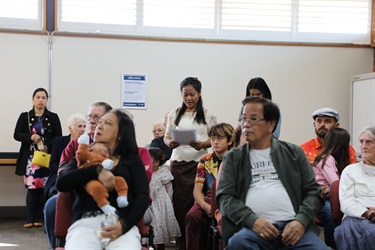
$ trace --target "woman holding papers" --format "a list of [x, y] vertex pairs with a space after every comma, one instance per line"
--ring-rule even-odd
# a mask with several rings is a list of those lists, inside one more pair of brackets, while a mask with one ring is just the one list
[[[180, 87], [181, 95], [183, 102], [180, 107], [169, 112], [166, 131], [164, 139], [165, 144], [173, 149], [171, 159], [171, 171], [174, 177], [173, 186], [173, 199], [175, 215], [180, 226], [182, 237], [176, 240], [178, 250], [185, 250], [185, 225], [184, 220], [187, 213], [194, 203], [193, 193], [197, 164], [202, 156], [208, 153], [207, 149], [211, 146], [208, 134], [212, 126], [217, 123], [216, 118], [212, 111], [203, 107], [203, 103], [201, 95], [201, 82], [196, 78], [192, 77], [188, 77], [181, 82]], [[175, 132], [180, 129], [182, 133]], [[187, 138], [192, 138], [189, 143]]]

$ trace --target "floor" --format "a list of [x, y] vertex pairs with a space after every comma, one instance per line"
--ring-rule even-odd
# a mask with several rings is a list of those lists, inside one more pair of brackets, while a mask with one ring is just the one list
[[[43, 227], [37, 228], [31, 228], [27, 229], [23, 227], [24, 220], [19, 218], [3, 219], [2, 217], [0, 220], [0, 250], [26, 250], [24, 249], [33, 250], [49, 250], [49, 243]], [[174, 244], [168, 244], [165, 249], [168, 250], [175, 250]]]
[[39, 249], [48, 250], [49, 248], [49, 243], [43, 227], [35, 228], [31, 228], [27, 229], [23, 227], [25, 221], [19, 218], [15, 218], [11, 219], [0, 219], [0, 250], [18, 250], [22, 249], [39, 250]]

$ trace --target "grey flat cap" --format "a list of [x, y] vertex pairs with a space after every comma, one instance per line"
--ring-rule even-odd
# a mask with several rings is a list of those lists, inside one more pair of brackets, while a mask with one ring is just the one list
[[317, 110], [313, 112], [312, 116], [314, 120], [318, 116], [327, 116], [334, 117], [338, 123], [339, 119], [339, 113], [335, 110], [331, 108], [326, 107]]

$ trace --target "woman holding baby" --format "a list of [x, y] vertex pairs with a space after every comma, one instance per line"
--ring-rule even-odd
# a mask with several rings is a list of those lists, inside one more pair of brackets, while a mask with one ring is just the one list
[[[112, 172], [102, 168], [104, 167], [100, 164], [96, 164], [85, 168], [77, 168], [77, 160], [73, 159], [70, 163], [68, 169], [60, 174], [57, 180], [57, 186], [58, 190], [63, 192], [74, 191], [75, 195], [75, 201], [73, 207], [73, 223], [69, 229], [66, 239], [65, 249], [102, 249], [101, 240], [104, 238], [110, 239], [109, 243], [105, 247], [105, 249], [141, 249], [140, 235], [136, 224], [143, 216], [149, 204], [149, 193], [148, 182], [146, 172], [142, 162], [138, 154], [138, 148], [135, 136], [134, 124], [127, 114], [120, 110], [116, 109], [109, 112], [101, 118], [95, 132], [95, 142], [103, 143], [109, 150], [109, 157], [114, 163], [115, 168]], [[109, 190], [112, 190], [114, 185], [114, 176], [120, 176], [124, 178], [128, 185], [128, 197], [129, 206], [120, 209], [116, 200], [118, 196], [115, 190], [109, 192], [108, 200], [111, 206], [115, 207], [118, 218], [114, 224], [110, 226], [105, 226], [100, 229], [100, 224], [106, 220], [106, 216], [93, 199], [84, 189], [85, 184], [92, 180], [98, 180], [104, 184]]]

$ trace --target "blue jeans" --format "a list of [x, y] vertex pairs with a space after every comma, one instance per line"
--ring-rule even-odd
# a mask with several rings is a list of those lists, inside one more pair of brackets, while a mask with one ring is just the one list
[[274, 240], [268, 240], [263, 238], [252, 230], [248, 228], [244, 227], [230, 238], [227, 247], [224, 249], [229, 250], [248, 250], [277, 249], [290, 250], [294, 249], [315, 250], [326, 250], [330, 249], [324, 243], [314, 232], [310, 231], [306, 231], [300, 240], [294, 245], [287, 246], [283, 245], [281, 238], [281, 234], [287, 222], [286, 223], [280, 222], [282, 223], [273, 224], [279, 229], [279, 236]]
[[330, 203], [329, 201], [325, 201], [325, 204], [323, 208], [319, 211], [318, 212], [316, 217], [323, 223], [324, 229], [324, 236], [326, 245], [331, 247], [335, 249], [334, 232], [335, 226], [333, 221]]
[[56, 204], [59, 193], [58, 194], [53, 196], [46, 201], [44, 208], [44, 220], [46, 233], [49, 240], [51, 249], [55, 249], [55, 232], [54, 234], [55, 222]]

